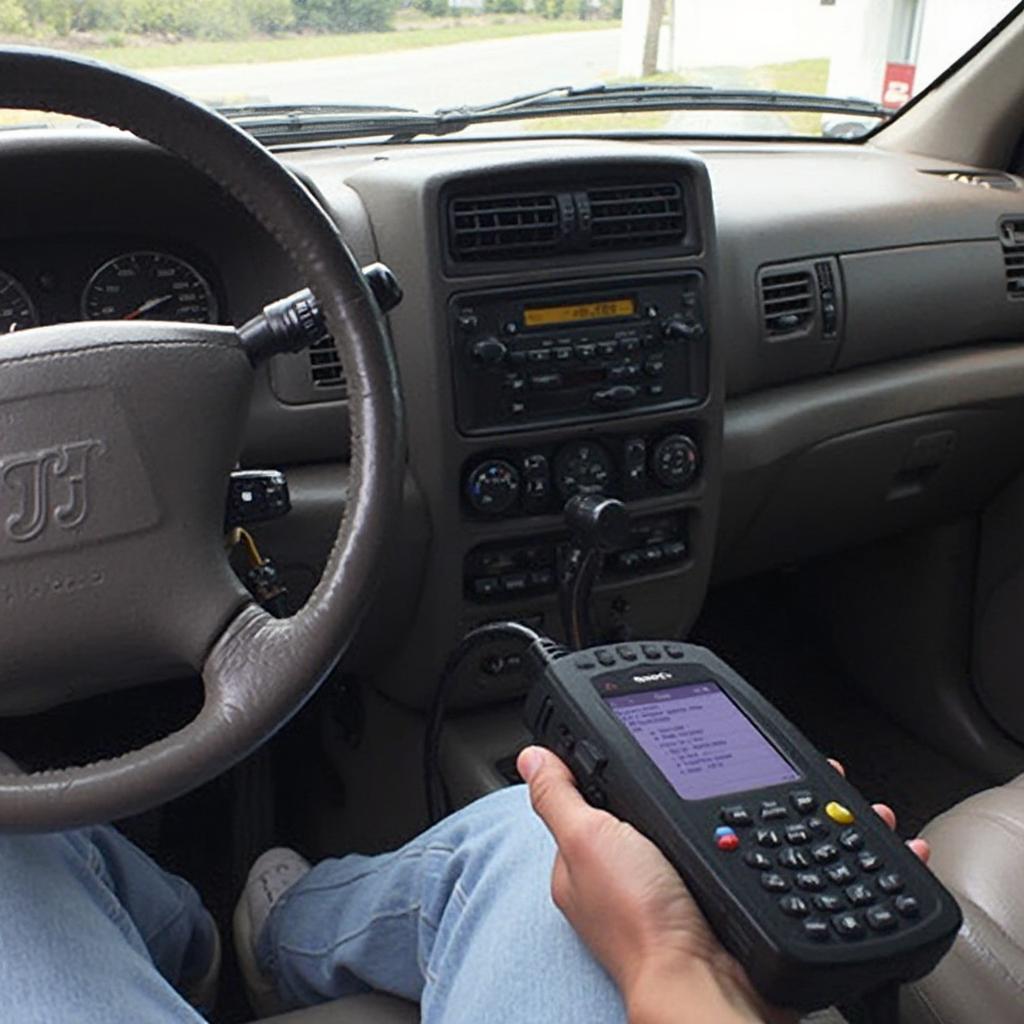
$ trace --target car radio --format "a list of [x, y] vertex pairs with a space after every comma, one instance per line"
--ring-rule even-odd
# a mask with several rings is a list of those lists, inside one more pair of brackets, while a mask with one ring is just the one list
[[450, 301], [449, 316], [458, 428], [465, 434], [485, 434], [535, 426], [606, 418], [611, 415], [698, 404], [707, 394], [707, 337], [701, 273], [688, 272], [678, 275], [509, 291], [457, 295]]

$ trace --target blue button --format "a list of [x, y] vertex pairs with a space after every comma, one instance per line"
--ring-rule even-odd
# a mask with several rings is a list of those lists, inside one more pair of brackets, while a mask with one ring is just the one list
[[733, 829], [727, 826], [721, 826], [716, 828], [714, 834], [716, 838], [729, 835], [734, 835], [735, 833]]

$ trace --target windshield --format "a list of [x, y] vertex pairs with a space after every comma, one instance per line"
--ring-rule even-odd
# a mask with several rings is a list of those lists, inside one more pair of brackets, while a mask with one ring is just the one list
[[[677, 133], [681, 135], [862, 136], [901, 108], [1015, 8], [1016, 0], [176, 0], [0, 0], [0, 33], [7, 41], [69, 50], [131, 68], [213, 106], [280, 123], [299, 136], [305, 114], [336, 125], [369, 116], [369, 110], [339, 110], [339, 106], [397, 107], [421, 113], [485, 105], [559, 87], [610, 87], [584, 114], [573, 90], [518, 105], [499, 120], [469, 115], [446, 130], [502, 135], [543, 131]], [[53, 120], [25, 112], [0, 112], [6, 126]], [[825, 111], [800, 97], [832, 97], [840, 100]], [[778, 93], [795, 94], [780, 109]]]

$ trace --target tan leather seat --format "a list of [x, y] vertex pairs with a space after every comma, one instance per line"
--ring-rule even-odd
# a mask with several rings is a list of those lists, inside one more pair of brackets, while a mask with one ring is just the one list
[[403, 1000], [377, 993], [354, 996], [265, 1019], [259, 1024], [419, 1024], [420, 1016], [416, 1005]]
[[905, 991], [901, 1016], [904, 1024], [1018, 1024], [1024, 1020], [1024, 774], [1012, 782], [971, 797], [934, 820], [922, 833], [932, 844], [931, 868], [956, 897], [964, 913], [964, 924], [952, 950], [930, 976]]

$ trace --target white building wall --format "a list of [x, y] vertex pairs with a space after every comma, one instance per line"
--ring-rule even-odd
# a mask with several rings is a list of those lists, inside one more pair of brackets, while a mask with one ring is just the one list
[[920, 48], [915, 79], [919, 91], [941, 73], [984, 35], [1014, 7], [1019, 0], [925, 0], [925, 5]]

